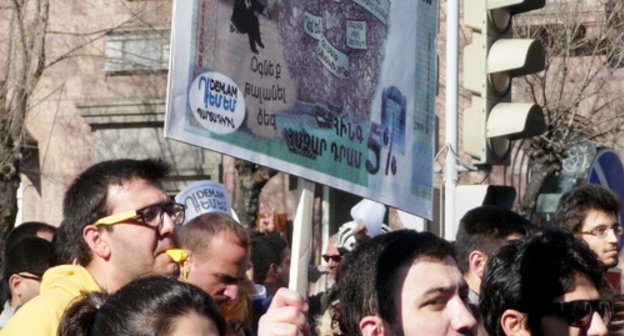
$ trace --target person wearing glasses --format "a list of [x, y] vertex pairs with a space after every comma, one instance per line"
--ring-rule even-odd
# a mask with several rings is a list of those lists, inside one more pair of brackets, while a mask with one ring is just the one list
[[498, 249], [488, 261], [481, 288], [481, 299], [479, 307], [486, 330], [490, 336], [501, 336], [538, 335], [545, 336], [566, 335], [573, 336], [578, 335], [599, 336], [608, 334], [607, 326], [610, 320], [611, 304], [605, 293], [606, 286], [601, 265], [589, 248], [571, 235], [560, 231], [549, 231], [537, 234], [525, 240], [511, 242]]
[[572, 234], [586, 243], [597, 256], [599, 260], [606, 269], [618, 265], [619, 243], [622, 227], [619, 222], [620, 202], [617, 196], [609, 190], [600, 186], [592, 184], [587, 184], [582, 186], [574, 188], [563, 194], [559, 201], [555, 215], [555, 223], [557, 228]]
[[[337, 303], [337, 292], [335, 282], [337, 275], [338, 269], [344, 258], [344, 256], [337, 247], [338, 239], [338, 234], [334, 234], [329, 238], [325, 252], [322, 256], [323, 260], [327, 263], [327, 272], [321, 278], [324, 284], [323, 290], [309, 296], [308, 300], [310, 308], [309, 315], [309, 320], [310, 324], [317, 335], [325, 335], [333, 333], [331, 326], [331, 313], [328, 309], [330, 306]], [[349, 253], [345, 250], [343, 250], [344, 254]]]
[[330, 277], [334, 280], [336, 279], [338, 268], [343, 259], [343, 256], [337, 247], [338, 235], [334, 234], [329, 238], [326, 250], [326, 253], [321, 256], [327, 264], [327, 270]]
[[11, 244], [11, 248], [8, 249], [5, 254], [4, 276], [2, 280], [2, 312], [0, 315], [0, 328], [2, 328], [21, 306], [39, 294], [42, 275], [50, 266], [52, 246], [49, 241], [37, 237], [21, 238], [19, 241]]
[[138, 160], [125, 159], [100, 162], [90, 167], [75, 180], [66, 192], [63, 204], [63, 220], [55, 237], [55, 250], [65, 251], [64, 261], [76, 263], [54, 267], [44, 273], [41, 285], [41, 294], [30, 301], [21, 308], [0, 332], [0, 335], [56, 335], [61, 316], [70, 303], [82, 296], [84, 292], [99, 291], [112, 293], [134, 279], [151, 275], [178, 275], [178, 265], [167, 255], [167, 250], [174, 248], [174, 227], [184, 222], [184, 206], [173, 202], [164, 190], [161, 180], [169, 173], [169, 165], [162, 161], [154, 159]]

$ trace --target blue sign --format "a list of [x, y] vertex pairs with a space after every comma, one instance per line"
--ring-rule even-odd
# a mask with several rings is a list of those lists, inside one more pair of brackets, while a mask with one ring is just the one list
[[[611, 149], [604, 149], [599, 151], [590, 168], [588, 176], [588, 183], [600, 185], [609, 189], [618, 195], [621, 205], [624, 198], [624, 168], [617, 152]], [[620, 207], [622, 210], [622, 205]]]

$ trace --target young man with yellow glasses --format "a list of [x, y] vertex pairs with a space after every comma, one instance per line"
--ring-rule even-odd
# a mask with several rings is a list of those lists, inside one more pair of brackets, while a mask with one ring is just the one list
[[0, 336], [9, 335], [56, 335], [59, 322], [64, 311], [82, 292], [95, 291], [114, 292], [132, 280], [144, 276], [160, 274], [177, 275], [178, 267], [167, 254], [167, 250], [174, 248], [174, 228], [184, 221], [184, 206], [170, 201], [160, 181], [169, 173], [169, 165], [159, 160], [143, 160], [118, 160], [101, 162], [90, 167], [77, 178], [66, 192], [63, 209], [64, 219], [55, 238], [55, 249], [61, 252], [61, 261], [72, 264], [53, 267], [43, 275], [40, 295], [24, 305], [0, 332]]

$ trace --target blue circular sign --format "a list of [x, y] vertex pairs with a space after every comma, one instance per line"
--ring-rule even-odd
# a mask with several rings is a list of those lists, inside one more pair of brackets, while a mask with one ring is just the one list
[[621, 223], [622, 209], [622, 202], [624, 199], [624, 168], [617, 152], [611, 149], [601, 149], [594, 159], [589, 171], [587, 182], [591, 184], [597, 184], [609, 189], [615, 193], [616, 193], [620, 200], [620, 221]]

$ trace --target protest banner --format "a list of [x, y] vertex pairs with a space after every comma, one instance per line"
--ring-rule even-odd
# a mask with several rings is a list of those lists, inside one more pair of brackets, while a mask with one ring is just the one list
[[267, 166], [389, 205], [428, 219], [432, 217], [432, 189], [436, 81], [436, 47], [439, 3], [434, 0], [396, 1], [382, 0], [206, 0], [175, 0], [174, 4], [173, 37], [165, 133], [167, 137]]

